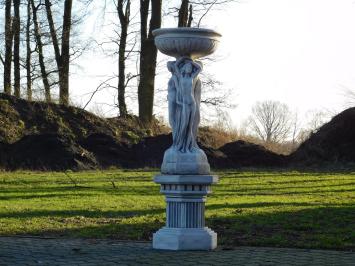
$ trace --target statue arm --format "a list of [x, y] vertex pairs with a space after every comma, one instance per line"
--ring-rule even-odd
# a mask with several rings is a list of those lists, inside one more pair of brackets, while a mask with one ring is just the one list
[[203, 66], [201, 62], [197, 61], [193, 61], [192, 64], [194, 68], [194, 70], [192, 76], [194, 79], [202, 72], [203, 68]]
[[174, 80], [172, 77], [169, 81], [168, 86], [168, 94], [167, 98], [168, 100], [169, 118], [169, 123], [172, 129], [174, 130], [175, 126], [175, 122], [176, 104], [176, 89], [175, 85]]
[[197, 79], [194, 92], [194, 96], [196, 104], [196, 109], [195, 114], [192, 131], [195, 138], [195, 139], [197, 138], [197, 134], [198, 128], [200, 121], [200, 108], [201, 94], [201, 90], [202, 84], [200, 80], [201, 79]]

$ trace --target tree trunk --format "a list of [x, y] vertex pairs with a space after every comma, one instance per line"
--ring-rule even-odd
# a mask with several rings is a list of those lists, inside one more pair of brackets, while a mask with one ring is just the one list
[[189, 0], [182, 0], [178, 15], [178, 27], [187, 27], [189, 14]]
[[154, 38], [152, 34], [152, 30], [160, 28], [161, 24], [161, 14], [162, 0], [151, 0], [151, 16], [149, 30], [147, 28], [147, 23], [149, 7], [149, 0], [141, 0], [141, 8], [140, 12], [141, 16], [141, 42], [140, 65], [140, 80], [138, 88], [139, 117], [142, 122], [147, 125], [151, 123], [153, 116], [154, 88], [154, 84], [156, 71], [157, 49], [154, 43]]
[[72, 0], [65, 0], [64, 7], [63, 25], [62, 40], [61, 59], [62, 65], [59, 71], [61, 73], [61, 77], [59, 81], [60, 83], [60, 104], [69, 105], [69, 79], [70, 57], [70, 38], [71, 24]]
[[10, 0], [6, 0], [5, 5], [5, 49], [4, 70], [4, 80], [3, 78], [4, 86], [4, 92], [7, 94], [11, 95], [11, 73], [12, 53], [13, 33], [12, 24], [11, 13], [11, 9], [12, 1]]
[[20, 0], [14, 0], [14, 18], [13, 22], [14, 42], [14, 95], [19, 98], [20, 98], [20, 78], [21, 80], [20, 71]]
[[193, 8], [191, 3], [189, 9], [189, 14], [188, 18], [187, 27], [191, 27], [193, 19]]
[[42, 79], [44, 87], [45, 93], [45, 98], [47, 102], [51, 102], [50, 86], [49, 83], [48, 78], [48, 74], [45, 67], [43, 52], [43, 46], [37, 18], [37, 8], [34, 4], [34, 0], [30, 0], [31, 2], [33, 16], [33, 20], [35, 32], [36, 42], [37, 46], [37, 50], [39, 57], [39, 61]]
[[59, 45], [57, 37], [57, 35], [53, 19], [51, 8], [51, 4], [50, 0], [45, 0], [46, 13], [49, 27], [52, 40], [52, 44], [54, 49], [55, 58], [57, 65], [60, 65], [61, 58]]
[[28, 0], [27, 7], [27, 14], [26, 33], [26, 69], [27, 89], [27, 99], [28, 101], [32, 101], [32, 88], [31, 69], [31, 55], [30, 34], [31, 14], [31, 5], [29, 0]]
[[46, 13], [50, 31], [58, 72], [59, 80], [59, 100], [60, 104], [69, 105], [69, 74], [70, 52], [70, 40], [71, 20], [72, 4], [72, 0], [65, 0], [64, 7], [63, 23], [62, 27], [63, 29], [62, 33], [61, 46], [61, 51], [60, 49], [57, 34], [54, 23], [51, 9], [51, 5], [52, 5], [50, 0], [45, 0]]
[[124, 13], [123, 8], [123, 0], [118, 0], [117, 9], [121, 27], [121, 31], [119, 47], [119, 54], [118, 73], [119, 77], [118, 78], [118, 100], [120, 116], [125, 118], [127, 115], [127, 109], [125, 99], [125, 90], [126, 86], [125, 81], [126, 83], [125, 72], [126, 50], [128, 31], [130, 12], [130, 0], [127, 1], [125, 11]]

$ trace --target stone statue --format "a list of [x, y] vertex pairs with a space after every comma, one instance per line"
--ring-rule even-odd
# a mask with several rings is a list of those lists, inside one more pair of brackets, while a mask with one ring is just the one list
[[165, 151], [163, 162], [161, 168], [161, 174], [154, 176], [154, 182], [160, 184], [160, 192], [166, 196], [166, 225], [153, 235], [153, 248], [157, 249], [178, 250], [210, 250], [217, 247], [217, 234], [205, 225], [205, 204], [207, 195], [211, 193], [211, 185], [218, 183], [218, 177], [210, 174], [210, 168], [205, 153], [197, 145], [197, 132], [200, 120], [201, 82], [198, 76], [202, 70], [202, 64], [197, 59], [212, 54], [216, 49], [221, 35], [213, 30], [198, 28], [169, 28], [154, 30], [155, 43], [160, 52], [173, 57], [177, 61], [169, 61], [167, 66], [171, 76], [168, 83], [168, 92], [169, 122], [172, 129], [173, 143], [171, 147]]
[[[203, 151], [199, 148], [196, 141], [198, 126], [200, 122], [201, 81], [198, 76], [203, 67], [201, 62], [195, 61], [188, 57], [182, 57], [175, 61], [169, 61], [167, 65], [172, 75], [169, 81], [168, 87], [169, 122], [172, 129], [173, 144], [165, 153], [162, 170], [167, 173], [188, 173], [195, 174], [204, 172], [209, 171], [209, 167], [206, 156]], [[197, 168], [191, 169], [192, 164], [198, 163]], [[204, 170], [201, 172], [201, 165]]]
[[198, 76], [202, 69], [202, 63], [198, 62], [195, 62], [188, 58], [180, 58], [178, 61], [168, 62], [168, 68], [172, 75], [168, 87], [169, 120], [170, 125], [173, 133], [173, 146], [177, 151], [184, 152], [192, 152], [198, 147], [196, 141], [198, 127], [200, 119], [201, 82]]

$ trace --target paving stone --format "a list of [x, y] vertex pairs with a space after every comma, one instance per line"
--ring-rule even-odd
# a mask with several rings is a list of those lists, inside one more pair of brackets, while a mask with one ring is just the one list
[[355, 253], [347, 251], [313, 250], [305, 249], [269, 248], [257, 247], [238, 247], [232, 250], [224, 250], [220, 248], [215, 251], [205, 252], [177, 251], [179, 252], [157, 250], [153, 250], [150, 243], [104, 240], [68, 239], [51, 239], [16, 237], [0, 237], [0, 266], [32, 265], [48, 265], [52, 266], [63, 265], [67, 266], [76, 265], [80, 266], [101, 265], [195, 265], [252, 265], [259, 266], [278, 265], [299, 266], [303, 265], [326, 266], [355, 266]]

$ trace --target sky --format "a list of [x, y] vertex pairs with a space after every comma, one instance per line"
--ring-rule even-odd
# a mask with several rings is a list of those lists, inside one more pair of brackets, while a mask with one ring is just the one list
[[[228, 112], [234, 125], [240, 125], [245, 118], [250, 115], [251, 109], [256, 101], [275, 100], [285, 103], [304, 117], [312, 111], [319, 110], [334, 113], [341, 111], [345, 108], [344, 88], [355, 89], [355, 0], [241, 0], [224, 9], [211, 12], [203, 22], [204, 26], [218, 31], [223, 35], [217, 54], [220, 59], [212, 64], [206, 66], [208, 72], [213, 73], [215, 77], [223, 83], [220, 89], [232, 89], [231, 102], [238, 106]], [[106, 76], [118, 72], [114, 58], [101, 57], [97, 54], [91, 53], [83, 58], [80, 63], [82, 70], [78, 69], [72, 78], [71, 88], [76, 87], [72, 94], [77, 102], [85, 102], [88, 96]], [[107, 115], [114, 115], [117, 111], [106, 103], [113, 104], [113, 92], [104, 91], [97, 94], [93, 100], [93, 104], [100, 105]], [[162, 75], [157, 78], [157, 87], [165, 89], [168, 79], [168, 75]], [[166, 104], [153, 110], [156, 114], [166, 116]], [[165, 23], [162, 27], [172, 27], [174, 22], [170, 21]], [[130, 110], [135, 112], [136, 107]], [[159, 54], [159, 59], [164, 58]]]

